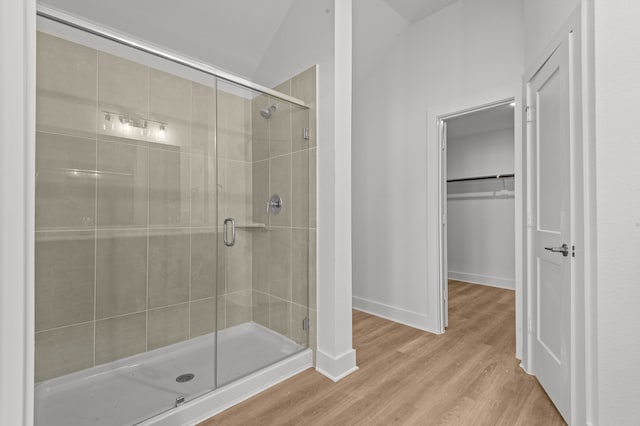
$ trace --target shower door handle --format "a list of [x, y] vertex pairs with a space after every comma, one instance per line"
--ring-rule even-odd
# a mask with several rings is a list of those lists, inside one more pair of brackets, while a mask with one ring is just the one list
[[[230, 247], [234, 246], [235, 244], [236, 237], [235, 236], [235, 222], [232, 218], [228, 218], [224, 220], [223, 231], [223, 239], [225, 246]], [[228, 225], [231, 224], [231, 240], [228, 240]]]

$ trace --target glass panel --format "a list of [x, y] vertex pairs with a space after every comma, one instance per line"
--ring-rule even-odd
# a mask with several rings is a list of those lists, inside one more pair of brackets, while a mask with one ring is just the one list
[[308, 344], [308, 331], [303, 328], [303, 320], [308, 317], [309, 213], [309, 143], [302, 130], [309, 127], [309, 110], [292, 105], [226, 82], [219, 82], [217, 93], [217, 130], [219, 202], [218, 207], [218, 224], [223, 233], [217, 294], [219, 305], [217, 359], [217, 385], [221, 386], [283, 359], [305, 348]]
[[[43, 33], [38, 33], [36, 172], [36, 291], [35, 424], [60, 425], [93, 423], [120, 425], [142, 421], [298, 352], [308, 346], [309, 288], [310, 266], [309, 248], [315, 245], [315, 217], [309, 203], [315, 199], [315, 143], [309, 128], [309, 110], [211, 78], [208, 86], [166, 72]], [[281, 90], [315, 91], [315, 72], [279, 86]]]
[[99, 420], [100, 424], [132, 424], [175, 407], [179, 398], [192, 399], [215, 388], [216, 279], [219, 236], [217, 231], [216, 132], [216, 89], [150, 67], [38, 32], [36, 179], [36, 334], [35, 375], [36, 423], [51, 425], [86, 424]]

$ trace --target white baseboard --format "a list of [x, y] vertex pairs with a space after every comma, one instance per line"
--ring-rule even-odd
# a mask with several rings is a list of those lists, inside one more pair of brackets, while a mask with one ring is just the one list
[[526, 366], [524, 362], [521, 362], [519, 365], [522, 370], [529, 375], [535, 375], [530, 371], [529, 371], [527, 366]]
[[474, 274], [453, 271], [449, 271], [448, 274], [449, 279], [471, 283], [494, 287], [504, 289], [515, 290], [515, 279], [511, 279], [505, 278]]
[[373, 315], [377, 316], [418, 329], [438, 334], [433, 328], [430, 319], [426, 315], [396, 307], [354, 296], [352, 299], [352, 308]]
[[359, 369], [356, 364], [356, 352], [352, 349], [337, 357], [330, 356], [318, 349], [316, 351], [316, 370], [333, 381], [336, 382]]

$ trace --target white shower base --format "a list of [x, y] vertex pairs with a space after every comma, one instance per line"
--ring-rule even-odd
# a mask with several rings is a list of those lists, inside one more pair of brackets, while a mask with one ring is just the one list
[[[152, 424], [156, 422], [152, 416], [165, 412], [156, 418], [160, 424], [169, 420], [171, 424], [187, 424], [206, 414], [212, 415], [312, 365], [310, 350], [281, 335], [252, 322], [220, 331], [216, 350], [216, 333], [211, 334], [43, 382], [35, 386], [35, 425], [66, 426], [84, 425], [119, 426], [139, 423]], [[183, 383], [176, 382], [176, 377], [186, 373], [195, 374], [193, 380]], [[178, 396], [184, 396], [186, 404], [174, 410]], [[216, 368], [219, 387], [214, 391]], [[256, 366], [271, 366], [256, 372]], [[219, 360], [216, 367], [216, 352]]]

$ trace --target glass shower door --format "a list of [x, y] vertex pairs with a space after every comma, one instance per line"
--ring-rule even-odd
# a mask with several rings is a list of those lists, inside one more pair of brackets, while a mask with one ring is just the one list
[[305, 348], [308, 342], [308, 284], [309, 210], [309, 152], [303, 129], [308, 128], [308, 110], [230, 83], [218, 81], [217, 97], [218, 228], [220, 233], [217, 293], [218, 307], [217, 340], [217, 385], [222, 386], [281, 360]]
[[217, 245], [215, 133], [215, 79], [211, 78], [211, 87], [190, 81], [177, 66], [171, 74], [145, 65], [142, 57], [131, 60], [41, 32], [37, 33], [37, 81], [35, 287], [35, 423], [39, 425], [99, 424], [110, 425], [134, 424], [168, 410], [215, 388], [216, 277]]

